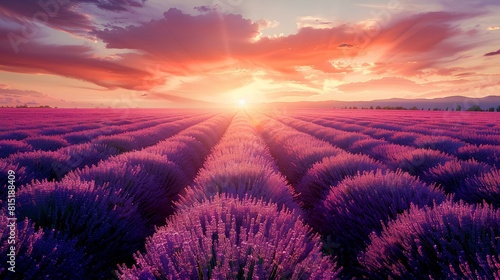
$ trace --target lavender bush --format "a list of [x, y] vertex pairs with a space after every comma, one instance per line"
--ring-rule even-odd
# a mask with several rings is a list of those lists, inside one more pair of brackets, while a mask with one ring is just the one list
[[456, 154], [460, 148], [465, 146], [466, 143], [453, 138], [447, 136], [437, 135], [423, 135], [415, 140], [413, 144], [414, 145], [421, 148], [428, 148], [441, 151], [445, 153], [452, 154]]
[[22, 141], [14, 140], [0, 140], [0, 158], [5, 158], [11, 155], [12, 154], [19, 152], [27, 152], [33, 150], [32, 146]]
[[413, 132], [399, 131], [391, 135], [388, 139], [391, 142], [400, 145], [411, 145], [419, 136], [419, 135]]
[[92, 183], [73, 180], [66, 180], [62, 182], [44, 182], [25, 186], [18, 194], [18, 206], [17, 210], [18, 218], [29, 218], [39, 227], [46, 229], [54, 229], [71, 238], [77, 238], [76, 246], [83, 249], [90, 263], [86, 269], [89, 278], [96, 278], [100, 279], [111, 276], [112, 269], [117, 263], [130, 261], [132, 254], [140, 248], [147, 234], [145, 227], [136, 207], [130, 199], [126, 200], [110, 189], [98, 188]]
[[462, 188], [466, 180], [471, 177], [478, 176], [492, 169], [488, 165], [472, 160], [466, 161], [452, 160], [432, 168], [425, 172], [421, 179], [429, 183], [435, 182], [447, 193], [455, 193], [461, 188]]
[[56, 151], [32, 151], [34, 152], [21, 153], [17, 153], [9, 157], [8, 160], [12, 165], [16, 165], [25, 169], [25, 176], [17, 180], [17, 185], [23, 185], [31, 182], [34, 180], [40, 180], [44, 179], [51, 180], [57, 180], [61, 178], [73, 168], [66, 163], [70, 161], [70, 155], [60, 153]]
[[22, 140], [32, 136], [32, 133], [28, 132], [30, 131], [27, 131], [11, 130], [13, 131], [9, 131], [0, 133], [0, 140]]
[[387, 142], [382, 140], [376, 139], [364, 139], [366, 140], [362, 140], [354, 142], [350, 147], [350, 152], [354, 153], [358, 153], [369, 154], [369, 151], [373, 150], [376, 147], [380, 145], [384, 145], [388, 143]]
[[285, 207], [299, 211], [299, 207], [293, 200], [293, 196], [284, 179], [280, 175], [271, 155], [263, 140], [257, 136], [256, 132], [250, 124], [246, 116], [238, 114], [234, 119], [219, 143], [215, 146], [194, 181], [194, 185], [186, 190], [177, 204], [181, 207], [188, 207], [194, 203], [203, 201], [217, 194], [229, 194], [240, 197], [247, 195], [262, 199], [267, 202], [276, 202], [280, 208]]
[[372, 159], [367, 156], [344, 153], [339, 155], [325, 158], [321, 161], [313, 165], [307, 172], [300, 182], [296, 185], [295, 190], [301, 205], [305, 209], [311, 209], [321, 201], [326, 195], [330, 189], [331, 186], [335, 186], [340, 182], [347, 177], [353, 176], [368, 171], [374, 171], [378, 169], [387, 169], [384, 165], [379, 162]]
[[30, 137], [23, 140], [23, 141], [32, 146], [34, 150], [51, 151], [57, 150], [57, 149], [68, 146], [69, 144], [68, 142], [59, 136], [33, 136], [35, 137]]
[[410, 149], [406, 150], [402, 148], [405, 146], [400, 146], [398, 150], [395, 146], [393, 151], [389, 151], [387, 163], [390, 168], [395, 169], [400, 169], [412, 175], [418, 176], [422, 176], [427, 171], [431, 168], [436, 166], [440, 164], [444, 164], [454, 158], [439, 151], [428, 149]]
[[472, 145], [468, 145], [459, 149], [457, 156], [461, 159], [466, 160], [471, 158], [488, 164], [497, 168], [500, 168], [500, 145], [478, 145], [480, 146]]
[[100, 137], [97, 138], [92, 142], [95, 143], [103, 145], [106, 145], [113, 148], [117, 150], [121, 153], [133, 150], [139, 148], [138, 144], [132, 136], [117, 134], [119, 135], [115, 135]]
[[363, 248], [371, 232], [378, 232], [382, 230], [383, 225], [407, 209], [413, 204], [421, 207], [443, 202], [446, 198], [443, 192], [433, 188], [405, 173], [374, 171], [343, 180], [340, 184], [330, 190], [324, 201], [311, 211], [308, 216], [311, 225], [320, 232], [323, 237], [330, 237], [333, 243], [332, 253], [340, 257], [341, 265], [354, 265], [356, 254]]
[[74, 171], [68, 174], [67, 178], [71, 180], [79, 180], [92, 182], [101, 187], [105, 186], [125, 198], [132, 198], [133, 202], [136, 203], [139, 210], [145, 223], [151, 227], [155, 225], [163, 224], [167, 216], [173, 214], [173, 202], [176, 198], [178, 193], [187, 185], [187, 179], [184, 174], [175, 163], [167, 160], [160, 156], [145, 152], [134, 152], [125, 154], [102, 162], [96, 166], [88, 167]]
[[289, 182], [293, 185], [297, 183], [312, 165], [326, 157], [335, 156], [343, 152], [341, 149], [334, 147], [328, 143], [313, 137], [307, 134], [299, 132], [275, 121], [261, 120], [263, 123], [260, 129], [261, 134], [269, 146], [272, 154], [276, 160], [281, 172], [286, 176]]
[[253, 197], [262, 199], [267, 202], [273, 202], [278, 204], [280, 210], [284, 207], [298, 210], [298, 206], [293, 199], [292, 192], [288, 187], [284, 179], [267, 166], [254, 163], [247, 163], [241, 162], [221, 164], [218, 168], [201, 170], [199, 176], [196, 178], [193, 186], [186, 189], [178, 202], [178, 207], [184, 208], [203, 201], [217, 194], [229, 194], [235, 196], [243, 197], [247, 194]]
[[474, 205], [447, 202], [440, 205], [422, 208], [413, 207], [386, 226], [380, 235], [372, 234], [370, 243], [365, 252], [360, 255], [359, 260], [364, 267], [366, 276], [371, 279], [500, 279], [500, 260], [499, 256], [500, 248], [500, 212], [488, 206]]
[[76, 240], [67, 240], [65, 237], [53, 230], [46, 233], [41, 229], [37, 231], [28, 219], [13, 224], [16, 233], [15, 254], [15, 272], [7, 270], [11, 265], [9, 264], [11, 251], [8, 241], [12, 224], [3, 213], [0, 213], [0, 261], [2, 264], [0, 267], [0, 279], [82, 279], [86, 277], [85, 267], [89, 264], [81, 248], [76, 248]]
[[179, 212], [169, 219], [167, 226], [161, 227], [146, 243], [146, 254], [139, 253], [135, 256], [136, 264], [129, 269], [123, 264], [117, 273], [120, 279], [165, 279], [169, 278], [188, 279], [332, 279], [339, 273], [328, 258], [322, 255], [319, 237], [310, 234], [310, 229], [306, 226], [291, 212], [278, 210], [275, 204], [270, 204], [247, 198], [242, 200], [224, 196], [216, 196], [210, 200]]
[[188, 177], [193, 177], [203, 164], [204, 157], [207, 152], [207, 148], [201, 142], [190, 136], [182, 136], [178, 135], [161, 142], [154, 146], [148, 147], [142, 151], [159, 155], [164, 157], [168, 160], [176, 163]]
[[500, 171], [496, 169], [486, 173], [482, 174], [478, 176], [472, 177], [467, 178], [463, 188], [460, 188], [457, 192], [455, 197], [458, 199], [461, 199], [469, 203], [480, 203], [485, 202], [495, 207], [496, 208], [500, 208]]

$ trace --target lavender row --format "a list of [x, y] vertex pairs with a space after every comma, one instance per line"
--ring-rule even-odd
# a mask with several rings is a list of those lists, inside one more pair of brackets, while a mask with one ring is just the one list
[[[500, 166], [500, 145], [482, 144], [480, 143], [490, 143], [487, 141], [482, 141], [477, 145], [468, 143], [449, 136], [444, 136], [445, 132], [441, 130], [437, 131], [430, 130], [423, 132], [415, 132], [401, 131], [407, 127], [402, 127], [398, 130], [391, 130], [369, 127], [364, 125], [348, 124], [343, 123], [337, 120], [330, 120], [307, 117], [298, 117], [298, 119], [309, 121], [320, 125], [340, 130], [349, 132], [354, 135], [356, 134], [362, 137], [360, 134], [368, 135], [376, 139], [383, 139], [391, 143], [421, 148], [437, 150], [454, 155], [463, 160], [474, 159], [498, 167]], [[467, 134], [474, 134], [472, 131]]]
[[202, 116], [193, 117], [130, 132], [125, 132], [117, 135], [103, 136], [97, 138], [86, 144], [80, 144], [67, 147], [54, 151], [38, 151], [14, 154], [7, 158], [6, 162], [0, 163], [0, 173], [4, 174], [10, 169], [16, 171], [18, 178], [18, 184], [23, 185], [35, 180], [59, 180], [70, 171], [75, 169], [94, 164], [111, 156], [149, 146], [169, 137], [190, 126], [198, 123], [211, 117], [203, 114]]
[[[486, 164], [473, 160], [464, 161], [445, 153], [439, 151], [394, 144], [390, 144], [385, 141], [376, 139], [356, 139], [354, 133], [345, 132], [312, 123], [280, 116], [279, 120], [291, 126], [300, 130], [311, 134], [330, 143], [344, 148], [348, 151], [355, 153], [362, 153], [380, 161], [385, 164], [392, 170], [401, 170], [415, 176], [419, 176], [423, 181], [429, 184], [438, 184], [447, 194], [455, 194], [455, 200], [463, 199], [468, 202], [475, 203], [477, 199], [472, 199], [471, 193], [478, 192], [485, 189], [479, 180], [470, 180], [470, 178], [481, 178], [489, 176], [490, 172], [495, 172], [496, 168]], [[492, 191], [487, 199], [489, 202], [498, 195], [498, 191]]]
[[[0, 129], [0, 135], [9, 131], [37, 132], [56, 133], [60, 130], [67, 129], [68, 126], [79, 129], [79, 127], [88, 129], [102, 125], [109, 125], [111, 122], [114, 125], [121, 125], [139, 121], [153, 120], [166, 116], [185, 115], [186, 111], [182, 110], [167, 110], [121, 109], [48, 109], [44, 110], [32, 109], [25, 109], [21, 110], [11, 109], [1, 109], [0, 116], [5, 123]], [[41, 127], [40, 120], [46, 120]]]
[[292, 199], [291, 193], [273, 161], [263, 141], [256, 134], [245, 115], [240, 112], [229, 127], [226, 133], [207, 159], [191, 187], [182, 195], [178, 203], [179, 211], [168, 222], [166, 226], [158, 228], [156, 232], [146, 243], [146, 253], [135, 255], [136, 264], [130, 268], [124, 265], [118, 271], [120, 279], [152, 278], [247, 279], [253, 278], [266, 279], [331, 279], [337, 276], [338, 271], [320, 251], [321, 247], [318, 236], [314, 235], [310, 236], [310, 229], [303, 224], [296, 212], [297, 208]]
[[64, 179], [92, 181], [98, 186], [109, 184], [109, 187], [119, 190], [125, 195], [132, 195], [146, 224], [150, 226], [163, 224], [167, 216], [173, 214], [173, 202], [198, 171], [211, 148], [217, 143], [227, 127], [231, 119], [230, 115], [220, 115], [189, 128], [153, 146], [141, 150], [126, 153], [112, 157], [95, 165], [71, 171]]
[[444, 201], [446, 197], [444, 193], [405, 173], [389, 171], [383, 164], [366, 156], [350, 154], [312, 136], [295, 130], [277, 121], [262, 117], [259, 126], [261, 132], [279, 162], [281, 158], [283, 173], [293, 178], [295, 189], [302, 205], [306, 211], [306, 221], [322, 235], [326, 244], [324, 250], [335, 256], [344, 268], [345, 277], [355, 277], [359, 271], [359, 265], [356, 260], [358, 253], [365, 248], [371, 232], [381, 232], [383, 224], [395, 218], [397, 214], [409, 209], [411, 205], [425, 206]]
[[[107, 126], [95, 129], [91, 129], [68, 133], [63, 135], [41, 136], [31, 136], [21, 140], [0, 140], [0, 157], [8, 157], [9, 155], [21, 152], [26, 152], [38, 150], [43, 151], [54, 151], [74, 144], [78, 144], [90, 141], [97, 137], [101, 137], [109, 135], [124, 133], [129, 133], [133, 131], [149, 128], [157, 125], [175, 121], [180, 119], [183, 117], [170, 117], [159, 120], [145, 122], [141, 122], [111, 127]], [[12, 133], [20, 133], [15, 131]]]
[[494, 209], [487, 205], [478, 205], [474, 206], [461, 203], [446, 202], [433, 207], [418, 208], [413, 206], [386, 225], [380, 234], [371, 233], [369, 245], [359, 256], [358, 260], [361, 265], [364, 278], [377, 279], [500, 279], [500, 259], [499, 255], [500, 247], [500, 210]]
[[[84, 110], [63, 109], [59, 110], [44, 110], [43, 112], [39, 110], [19, 110], [10, 112], [5, 110], [0, 111], [0, 115], [5, 121], [5, 125], [0, 130], [0, 139], [15, 139], [20, 140], [30, 136], [62, 134], [66, 132], [77, 131], [102, 127], [108, 125], [122, 125], [134, 122], [151, 120], [163, 117], [164, 114], [151, 115], [144, 112], [131, 111], [131, 113], [126, 115], [117, 112], [101, 110], [97, 111], [93, 110]], [[177, 114], [169, 112], [167, 116]], [[43, 119], [42, 126], [39, 122]]]
[[[132, 254], [143, 247], [145, 238], [152, 233], [155, 225], [163, 224], [167, 216], [172, 214], [172, 202], [177, 194], [189, 181], [188, 174], [196, 173], [196, 162], [201, 163], [211, 147], [204, 144], [214, 145], [221, 136], [231, 119], [231, 115], [220, 115], [185, 130], [175, 136], [165, 140], [147, 150], [130, 152], [101, 162], [97, 165], [73, 171], [59, 182], [43, 182], [25, 186], [18, 194], [19, 207], [18, 212], [19, 218], [27, 217], [46, 232], [55, 232], [59, 235], [75, 240], [74, 248], [85, 253], [83, 278], [92, 279], [110, 278], [117, 263], [129, 263], [133, 260]], [[186, 166], [191, 159], [195, 159], [189, 170], [184, 171], [180, 166]]]
[[[76, 279], [83, 279], [85, 275], [85, 266], [89, 263], [85, 258], [83, 250], [76, 248], [76, 240], [67, 238], [58, 232], [52, 232], [44, 233], [43, 230], [36, 230], [32, 222], [27, 219], [19, 222], [15, 224], [16, 236], [15, 250], [12, 254], [11, 247], [13, 245], [8, 242], [11, 230], [12, 223], [3, 212], [0, 215], [0, 260], [3, 264], [0, 267], [0, 277], [3, 279], [46, 279], [48, 274], [54, 279], [63, 279], [67, 278]], [[13, 264], [15, 272], [7, 271]], [[13, 254], [16, 260], [10, 259]]]
[[60, 135], [69, 133], [102, 128], [106, 126], [116, 126], [125, 125], [138, 122], [151, 120], [151, 117], [147, 118], [142, 117], [127, 120], [113, 119], [106, 119], [106, 115], [102, 114], [98, 114], [101, 119], [102, 117], [105, 121], [97, 119], [87, 119], [86, 117], [84, 121], [80, 119], [61, 120], [56, 118], [52, 118], [44, 119], [43, 125], [40, 125], [38, 118], [30, 121], [36, 123], [36, 126], [30, 126], [18, 128], [14, 127], [0, 132], [0, 140], [22, 140], [30, 137]]
[[[296, 116], [304, 116], [332, 120], [337, 120], [347, 124], [357, 124], [367, 127], [378, 128], [396, 131], [410, 131], [419, 132], [424, 134], [430, 131], [439, 131], [448, 136], [461, 135], [467, 133], [474, 132], [473, 134], [480, 133], [496, 135], [500, 135], [500, 126], [495, 119], [499, 117], [495, 114], [484, 114], [469, 112], [452, 113], [397, 111], [348, 111], [347, 115], [345, 111], [317, 111], [312, 112], [307, 110], [302, 112], [291, 113]], [[384, 116], [384, 122], [380, 121], [380, 116]], [[467, 126], [467, 131], [462, 130]]]
[[310, 279], [315, 280], [338, 279], [339, 271], [321, 251], [321, 243], [317, 235], [310, 236], [310, 229], [300, 221], [294, 213], [287, 210], [279, 210], [276, 204], [264, 202], [251, 197], [235, 198], [227, 194], [214, 196], [203, 202], [181, 210], [168, 220], [167, 226], [158, 228], [154, 235], [147, 240], [144, 253], [136, 253], [133, 267], [122, 265], [118, 271], [118, 278], [123, 280], [134, 279]]
[[263, 140], [258, 136], [249, 122], [248, 117], [240, 113], [235, 118], [219, 143], [214, 147], [194, 181], [193, 185], [186, 189], [178, 203], [179, 207], [184, 208], [203, 201], [217, 194], [227, 194], [241, 198], [246, 195], [278, 204], [280, 208], [284, 207], [298, 211], [299, 207], [293, 200], [293, 193], [281, 175]]

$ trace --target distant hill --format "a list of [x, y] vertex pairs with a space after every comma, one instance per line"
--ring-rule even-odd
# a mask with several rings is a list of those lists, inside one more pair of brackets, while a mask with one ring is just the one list
[[383, 108], [387, 106], [392, 107], [401, 106], [408, 109], [415, 106], [419, 109], [423, 109], [425, 110], [437, 108], [443, 110], [447, 108], [450, 110], [455, 108], [459, 105], [465, 110], [474, 105], [479, 105], [484, 111], [491, 107], [497, 108], [500, 104], [500, 96], [489, 96], [481, 98], [474, 98], [459, 96], [452, 96], [450, 97], [427, 99], [412, 99], [396, 98], [368, 101], [330, 101], [308, 102], [281, 102], [261, 104], [263, 106], [268, 106], [288, 108], [335, 108], [356, 107], [360, 109], [363, 107], [368, 108], [371, 106], [375, 107], [379, 106]]

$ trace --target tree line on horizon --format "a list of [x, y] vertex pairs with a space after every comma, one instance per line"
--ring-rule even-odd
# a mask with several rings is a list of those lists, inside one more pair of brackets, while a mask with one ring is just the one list
[[[456, 108], [451, 108], [451, 111], [466, 111], [489, 112], [500, 112], [500, 105], [495, 108], [496, 107], [490, 107], [487, 109], [483, 109], [478, 105], [473, 105], [468, 108], [469, 109], [463, 110], [463, 108], [461, 105], [457, 105]], [[375, 106], [365, 107], [361, 107], [361, 109], [368, 110], [366, 109], [375, 110], [422, 110], [423, 112], [424, 108], [423, 107], [419, 109], [416, 105], [410, 108], [408, 108], [401, 106], [383, 106], [383, 107], [379, 105], [380, 106], [373, 107]], [[429, 108], [426, 110], [431, 111], [449, 111], [449, 106], [445, 109], [435, 107], [434, 109]], [[347, 106], [343, 107], [340, 107], [340, 109], [358, 109], [358, 107], [356, 106]]]

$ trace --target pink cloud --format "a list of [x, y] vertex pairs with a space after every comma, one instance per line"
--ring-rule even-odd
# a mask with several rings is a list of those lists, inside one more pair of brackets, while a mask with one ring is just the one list
[[258, 24], [234, 14], [220, 14], [213, 12], [194, 16], [185, 13], [173, 7], [164, 13], [164, 18], [148, 22], [138, 26], [116, 27], [93, 32], [97, 37], [105, 42], [108, 48], [125, 49], [134, 49], [146, 52], [148, 56], [168, 61], [188, 63], [200, 63], [221, 60], [231, 57], [234, 50], [239, 49], [240, 45], [247, 44], [258, 34]]
[[[440, 72], [444, 75], [446, 71], [441, 65], [444, 57], [452, 57], [476, 45], [454, 39], [465, 36], [475, 36], [456, 27], [455, 22], [475, 16], [467, 13], [457, 14], [444, 12], [426, 13], [396, 19], [381, 28], [377, 35], [364, 42], [357, 40], [357, 36], [367, 31], [356, 25], [344, 25], [318, 29], [309, 27], [300, 29], [296, 34], [282, 37], [257, 39], [262, 24], [244, 18], [240, 15], [220, 13], [205, 7], [199, 7], [200, 15], [189, 15], [177, 9], [170, 9], [164, 13], [162, 18], [124, 27], [116, 26], [101, 30], [95, 30], [90, 33], [105, 43], [108, 49], [126, 49], [132, 52], [119, 55], [119, 59], [108, 59], [97, 57], [92, 48], [85, 46], [60, 46], [40, 44], [33, 40], [25, 45], [23, 51], [14, 57], [5, 36], [0, 41], [0, 70], [27, 73], [49, 73], [88, 81], [109, 89], [118, 88], [149, 90], [163, 83], [170, 76], [205, 76], [214, 77], [214, 72], [224, 72], [230, 69], [264, 70], [266, 76], [277, 82], [293, 82], [317, 88], [318, 83], [307, 78], [311, 74], [298, 69], [304, 65], [325, 75], [347, 75], [355, 70], [349, 66], [340, 66], [328, 62], [360, 56], [361, 60], [374, 53], [378, 56], [383, 48], [382, 54], [370, 69], [373, 73], [404, 77], [423, 74], [428, 69], [444, 69]], [[71, 5], [61, 11], [61, 23], [53, 22], [60, 27], [87, 29], [92, 26], [87, 17], [80, 18]], [[113, 1], [81, 0], [88, 3], [118, 5], [108, 10], [139, 6], [143, 1]], [[0, 13], [22, 14], [27, 12], [20, 9], [26, 5], [8, 0], [9, 5], [0, 8]], [[210, 82], [209, 78], [201, 81], [183, 84], [180, 92], [207, 87], [202, 83]], [[230, 82], [225, 79], [227, 86], [215, 88], [229, 89], [243, 85], [246, 80]], [[393, 80], [397, 88], [408, 86], [411, 81]], [[361, 83], [343, 86], [346, 91], [366, 86]], [[157, 73], [151, 73], [144, 69], [159, 64]], [[381, 78], [380, 84], [390, 82]], [[68, 20], [70, 15], [75, 16], [75, 20]], [[250, 79], [246, 76], [240, 79]]]
[[379, 59], [378, 63], [372, 70], [379, 74], [385, 73], [398, 74], [406, 76], [421, 75], [423, 70], [438, 66], [448, 59], [456, 59], [457, 55], [464, 51], [475, 47], [478, 43], [471, 43], [471, 40], [454, 40], [458, 38], [464, 38], [475, 36], [475, 32], [467, 32], [457, 27], [456, 22], [476, 16], [477, 14], [437, 12], [418, 14], [395, 21], [389, 26], [381, 31], [367, 46], [368, 50], [372, 47], [383, 47], [386, 51]]
[[[109, 89], [117, 88], [136, 89], [146, 89], [143, 81], [151, 76], [149, 72], [140, 69], [140, 65], [134, 67], [121, 64], [119, 60], [115, 61], [97, 57], [93, 54], [93, 49], [87, 46], [70, 46], [50, 45], [40, 44], [33, 41], [25, 44], [23, 50], [17, 54], [13, 54], [12, 47], [9, 41], [5, 36], [0, 39], [0, 69], [4, 71], [23, 73], [46, 73], [88, 81]], [[156, 85], [163, 84], [163, 80], [150, 81]]]
[[383, 77], [385, 78], [371, 80], [362, 82], [357, 82], [349, 83], [338, 86], [338, 89], [345, 92], [351, 92], [374, 91], [380, 90], [393, 91], [399, 91], [403, 90], [406, 91], [410, 90], [411, 91], [418, 90], [419, 85], [413, 81], [407, 79], [395, 77]]
[[92, 29], [94, 25], [91, 18], [80, 10], [80, 4], [92, 4], [100, 9], [113, 12], [120, 12], [129, 11], [135, 8], [142, 7], [147, 0], [63, 0], [51, 1], [25, 0], [21, 1], [15, 0], [3, 0], [0, 6], [0, 14], [15, 21], [25, 24], [35, 21], [46, 22], [46, 24], [54, 28], [72, 32], [79, 33], [83, 31]]

